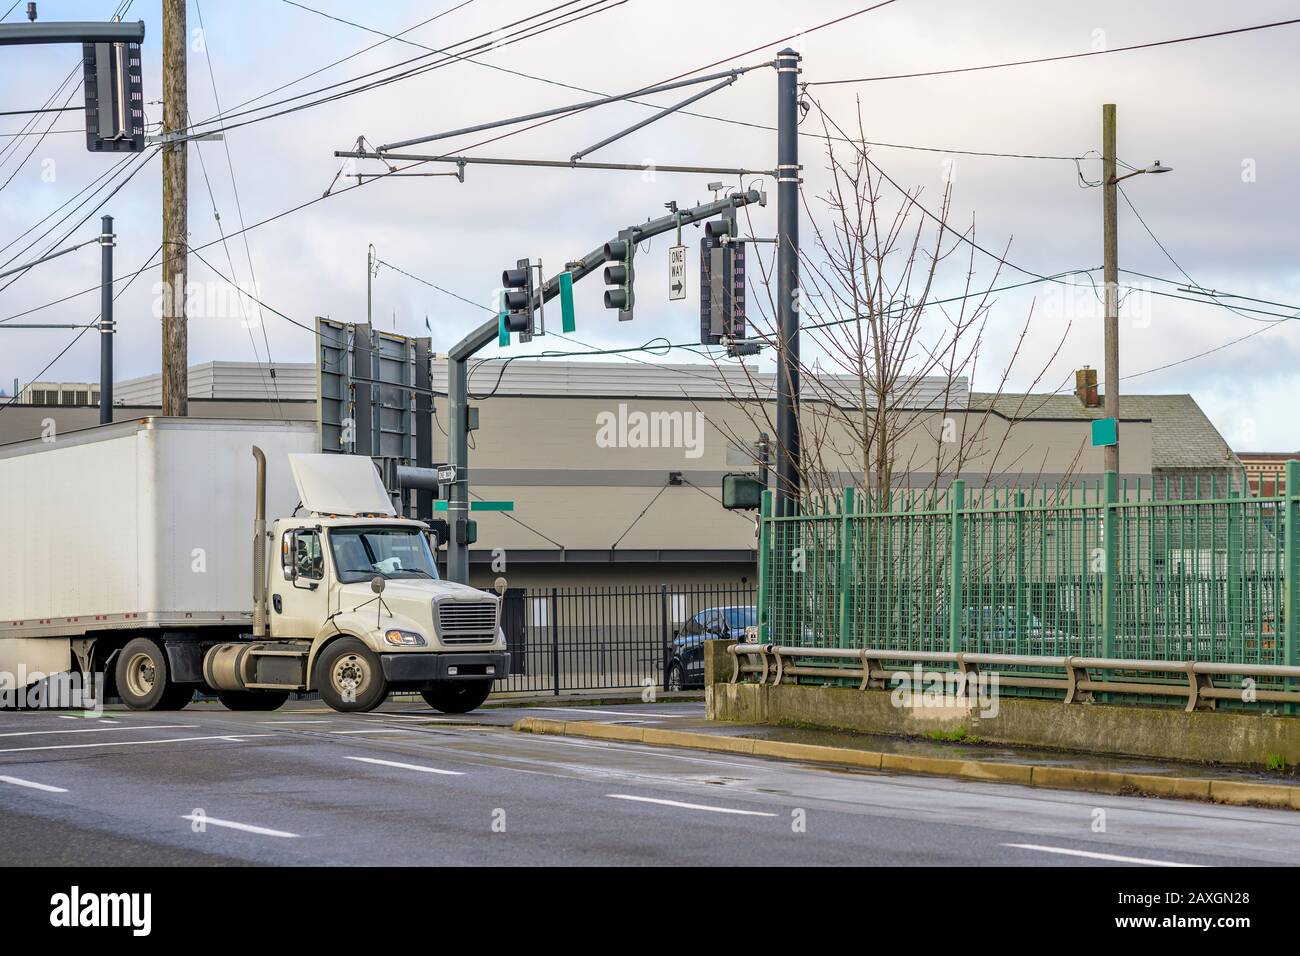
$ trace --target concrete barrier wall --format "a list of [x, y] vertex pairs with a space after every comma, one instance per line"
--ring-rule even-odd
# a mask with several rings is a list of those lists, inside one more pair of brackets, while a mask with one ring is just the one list
[[1259, 714], [1183, 710], [1115, 704], [1073, 703], [1003, 697], [982, 712], [977, 701], [932, 705], [900, 705], [892, 691], [788, 684], [772, 686], [749, 683], [731, 684], [732, 656], [726, 652], [726, 641], [710, 641], [706, 648], [706, 712], [709, 719], [753, 723], [780, 724], [901, 736], [920, 736], [935, 731], [956, 736], [963, 734], [984, 742], [1085, 752], [1257, 766], [1279, 756], [1289, 765], [1300, 764], [1300, 718]]

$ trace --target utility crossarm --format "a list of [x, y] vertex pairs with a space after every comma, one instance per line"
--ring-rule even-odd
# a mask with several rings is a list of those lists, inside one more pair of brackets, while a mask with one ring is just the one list
[[755, 170], [740, 168], [672, 165], [653, 163], [634, 164], [490, 157], [477, 157], [449, 154], [445, 155], [367, 152], [337, 150], [333, 155], [338, 158], [374, 159], [384, 161], [400, 161], [414, 163], [441, 163], [457, 165], [462, 170], [467, 165], [476, 164], [487, 165], [609, 170], [643, 172], [650, 170], [667, 173], [692, 173], [716, 175], [755, 176], [777, 177], [777, 172], [773, 170]]
[[589, 154], [631, 134], [704, 98], [733, 84], [738, 77], [732, 76], [713, 86], [697, 93], [677, 103], [659, 110], [654, 114], [623, 130], [608, 137], [593, 145], [575, 153], [570, 159], [576, 161]]
[[141, 43], [145, 35], [144, 21], [128, 22], [74, 22], [21, 22], [0, 24], [0, 45], [16, 45], [74, 43]]
[[579, 111], [624, 100], [637, 96], [643, 96], [727, 78], [731, 81], [754, 69], [773, 66], [773, 61], [759, 64], [647, 87], [622, 94], [606, 96], [591, 100], [472, 126], [377, 146], [380, 153], [434, 141]]
[[[455, 469], [455, 477], [448, 487], [448, 513], [449, 531], [447, 576], [453, 582], [468, 583], [469, 567], [469, 540], [467, 523], [469, 515], [468, 425], [468, 359], [499, 337], [499, 316], [494, 316], [453, 346], [447, 355], [448, 375], [448, 419], [447, 444], [448, 464]], [[766, 201], [765, 194], [757, 190], [748, 190], [631, 227], [630, 241], [638, 243], [658, 235], [676, 230], [682, 226], [714, 217], [729, 209]], [[575, 282], [600, 268], [607, 261], [603, 244], [570, 266], [568, 271]], [[542, 303], [559, 295], [560, 279], [558, 275], [548, 280], [535, 292], [531, 310], [536, 310]]]

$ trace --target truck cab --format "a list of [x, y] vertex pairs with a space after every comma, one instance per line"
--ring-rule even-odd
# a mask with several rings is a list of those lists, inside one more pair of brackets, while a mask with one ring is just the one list
[[[499, 596], [440, 579], [428, 529], [422, 522], [399, 517], [369, 458], [323, 454], [289, 454], [288, 461], [301, 502], [292, 515], [273, 519], [268, 531], [260, 502], [255, 524], [253, 641], [216, 644], [203, 657], [204, 680], [233, 709], [260, 709], [278, 705], [293, 690], [315, 690], [336, 711], [367, 711], [379, 706], [393, 690], [419, 691], [431, 706], [445, 712], [466, 712], [484, 702], [496, 678], [507, 676], [509, 657], [500, 625]], [[260, 488], [266, 463], [258, 459]]]

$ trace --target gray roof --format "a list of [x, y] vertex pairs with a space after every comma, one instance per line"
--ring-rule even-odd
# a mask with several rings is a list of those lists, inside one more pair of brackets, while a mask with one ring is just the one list
[[[668, 364], [648, 361], [588, 362], [545, 360], [526, 360], [522, 357], [503, 366], [499, 361], [470, 362], [470, 391], [502, 395], [531, 396], [558, 395], [604, 397], [719, 399], [776, 399], [776, 373], [758, 371], [755, 366], [735, 364]], [[951, 384], [942, 376], [902, 377], [894, 390], [896, 405], [907, 408], [965, 408], [969, 386], [966, 377], [955, 378]], [[834, 401], [844, 408], [858, 405], [857, 376], [821, 373], [815, 376], [806, 370], [802, 377], [801, 397], [805, 400]], [[434, 361], [432, 371], [433, 391], [445, 394], [447, 386], [446, 362]]]
[[[275, 375], [273, 386], [267, 367], [258, 363], [214, 361], [190, 366], [188, 372], [188, 397], [231, 400], [246, 400], [315, 401], [317, 396], [316, 371], [314, 363], [274, 363]], [[150, 406], [161, 404], [161, 374], [155, 374], [114, 383], [114, 405]]]
[[[1152, 422], [1152, 469], [1172, 469], [1241, 468], [1241, 462], [1190, 394], [1151, 395], [1121, 394], [1121, 420], [1139, 420]], [[1002, 394], [972, 391], [969, 402], [972, 408], [990, 408], [1009, 418], [1043, 420], [1061, 419], [1080, 420], [1105, 418], [1104, 409], [1085, 407], [1074, 394]]]

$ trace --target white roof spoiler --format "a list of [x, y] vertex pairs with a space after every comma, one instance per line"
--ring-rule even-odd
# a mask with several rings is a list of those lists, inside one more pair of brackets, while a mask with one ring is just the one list
[[290, 469], [303, 507], [312, 514], [351, 516], [368, 515], [397, 516], [374, 462], [369, 457], [347, 454], [312, 454], [290, 453], [288, 457]]

